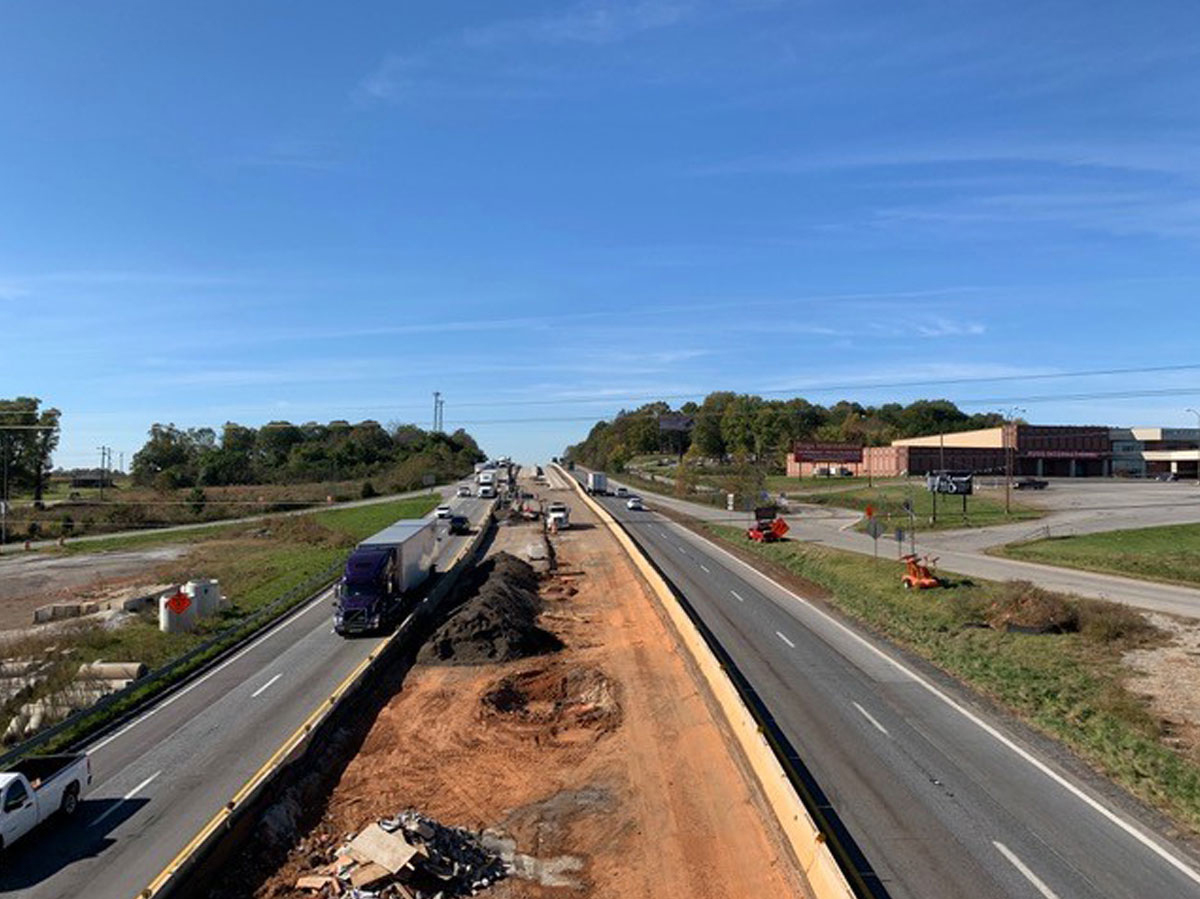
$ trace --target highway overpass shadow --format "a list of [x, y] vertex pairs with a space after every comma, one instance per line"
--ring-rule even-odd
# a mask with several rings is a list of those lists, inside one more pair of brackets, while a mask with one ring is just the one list
[[75, 862], [99, 856], [118, 841], [110, 834], [151, 801], [145, 798], [124, 800], [116, 798], [82, 801], [74, 818], [67, 821], [56, 815], [8, 849], [4, 848], [3, 863], [0, 867], [0, 892], [28, 889], [55, 875]]

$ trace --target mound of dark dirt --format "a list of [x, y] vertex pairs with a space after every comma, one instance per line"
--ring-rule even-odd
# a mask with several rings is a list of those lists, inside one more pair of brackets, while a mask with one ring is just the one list
[[529, 564], [506, 553], [499, 553], [485, 564], [474, 581], [475, 589], [437, 630], [421, 650], [420, 661], [428, 663], [459, 664], [478, 664], [513, 660], [553, 652], [562, 648], [562, 643], [555, 635], [536, 625], [541, 606], [538, 594], [538, 575]]

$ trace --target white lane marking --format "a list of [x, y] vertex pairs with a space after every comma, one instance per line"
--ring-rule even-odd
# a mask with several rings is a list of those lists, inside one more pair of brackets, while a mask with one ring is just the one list
[[776, 631], [776, 635], [786, 644], [791, 648], [795, 648], [795, 644], [789, 639], [785, 635], [778, 631]]
[[168, 696], [165, 700], [100, 742], [90, 747], [85, 751], [89, 755], [93, 754], [185, 695], [254, 649], [281, 630], [298, 620], [304, 615], [321, 605], [332, 594], [332, 590], [325, 590], [306, 606], [293, 613], [286, 619], [267, 631], [254, 641], [218, 666], [180, 690]]
[[822, 611], [806, 599], [774, 581], [732, 553], [704, 538], [693, 534], [693, 539], [704, 543], [744, 568], [765, 583], [786, 594], [869, 651], [901, 672], [932, 695], [957, 712], [1100, 815], [1194, 882], [1200, 883], [1200, 873], [1142, 831], [1092, 797], [981, 718], [924, 678], [848, 627]]
[[161, 770], [155, 773], [136, 786], [115, 803], [108, 809], [91, 822], [90, 826], [96, 826], [121, 807], [122, 804], [130, 800], [139, 792], [146, 787], [162, 774]]
[[711, 573], [709, 569], [704, 565], [700, 563], [699, 567], [706, 573]]
[[993, 841], [994, 846], [1046, 899], [1059, 899], [1058, 895], [1052, 890], [1023, 863], [1021, 859], [1006, 846], [998, 841]]
[[889, 731], [862, 706], [857, 702], [852, 702], [855, 708], [878, 730], [885, 735], [890, 736]]
[[730, 593], [740, 602], [745, 602], [744, 598], [735, 591], [731, 590]]
[[256, 698], [282, 677], [282, 673], [278, 673], [255, 691], [252, 693], [251, 698]]
[[687, 554], [685, 549], [682, 545], [677, 547], [679, 551], [679, 552], [685, 555]]

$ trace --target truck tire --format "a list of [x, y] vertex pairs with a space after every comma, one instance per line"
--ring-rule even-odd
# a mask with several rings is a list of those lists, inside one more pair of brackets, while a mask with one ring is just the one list
[[65, 790], [62, 797], [60, 805], [60, 811], [65, 818], [70, 818], [75, 814], [78, 808], [79, 800], [79, 783], [72, 782]]

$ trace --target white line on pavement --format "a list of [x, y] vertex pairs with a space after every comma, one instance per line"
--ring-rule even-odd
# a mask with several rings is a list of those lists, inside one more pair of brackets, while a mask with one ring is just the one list
[[91, 822], [91, 826], [96, 826], [114, 812], [157, 778], [162, 772], [161, 770], [156, 772], [131, 790], [104, 812]]
[[282, 673], [278, 673], [255, 691], [252, 693], [251, 698], [256, 698], [282, 677]]
[[700, 568], [706, 573], [711, 573], [709, 569], [704, 565], [700, 563]]
[[776, 635], [786, 644], [791, 648], [795, 648], [795, 644], [789, 639], [779, 631], [776, 631]]
[[852, 702], [855, 708], [877, 729], [885, 735], [890, 736], [888, 730], [863, 707], [863, 706], [856, 702]]
[[1019, 757], [1192, 881], [1200, 884], [1200, 873], [1166, 847], [1086, 792], [929, 681], [847, 626], [819, 609], [810, 601], [778, 583], [729, 551], [698, 535], [696, 539], [744, 568], [757, 578], [792, 598], [823, 620], [876, 656], [904, 674], [930, 694], [961, 715]]
[[1021, 859], [1006, 846], [998, 841], [992, 841], [995, 847], [1046, 899], [1059, 899], [1056, 893], [1052, 890], [1023, 863]]
[[89, 755], [93, 754], [191, 691], [257, 647], [262, 643], [312, 610], [319, 607], [331, 594], [331, 590], [324, 590], [307, 605], [289, 615], [286, 619], [270, 629], [234, 655], [218, 666], [180, 690], [170, 695], [166, 699], [103, 740], [86, 750]]
[[740, 602], [744, 602], [744, 598], [735, 591], [731, 590], [730, 593]]

